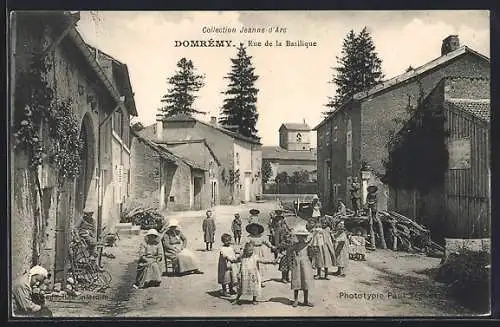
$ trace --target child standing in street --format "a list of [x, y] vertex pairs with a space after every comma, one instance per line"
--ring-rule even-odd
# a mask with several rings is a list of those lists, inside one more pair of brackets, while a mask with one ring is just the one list
[[231, 246], [231, 237], [228, 233], [224, 233], [221, 238], [223, 245], [220, 251], [219, 259], [218, 264], [218, 283], [221, 284], [222, 290], [222, 295], [225, 296], [236, 294], [234, 289], [234, 285], [236, 280], [235, 276], [234, 265], [231, 261], [236, 261], [236, 255], [234, 250]]
[[248, 223], [250, 224], [254, 223], [258, 223], [259, 221], [259, 217], [260, 211], [257, 209], [252, 209], [249, 211], [250, 215], [248, 219]]
[[327, 225], [326, 221], [323, 219], [318, 222], [312, 231], [312, 240], [311, 244], [313, 251], [313, 266], [317, 271], [316, 277], [321, 280], [321, 270], [324, 269], [324, 278], [322, 279], [328, 280], [328, 268], [333, 266], [335, 261], [335, 252], [332, 239], [331, 234]]
[[292, 249], [293, 241], [291, 233], [289, 231], [281, 237], [281, 243], [278, 245], [277, 250], [284, 253], [279, 262], [278, 270], [282, 272], [282, 277], [281, 282], [286, 283], [290, 283], [290, 271], [292, 262], [293, 254]]
[[[265, 250], [264, 246], [268, 248], [272, 251], [276, 250], [274, 246], [272, 245], [264, 234], [264, 228], [261, 224], [257, 223], [251, 223], [246, 226], [247, 231], [249, 234], [247, 239], [253, 243], [254, 251], [260, 259], [265, 260], [270, 257], [270, 252]], [[264, 273], [263, 267], [259, 267], [259, 271], [261, 275]], [[260, 287], [264, 287], [263, 283]]]
[[264, 264], [276, 264], [276, 261], [264, 260], [257, 255], [254, 251], [254, 247], [252, 242], [247, 242], [244, 247], [242, 255], [235, 260], [230, 261], [234, 263], [240, 262], [240, 268], [238, 276], [238, 282], [239, 286], [237, 296], [233, 303], [234, 304], [240, 304], [240, 300], [241, 296], [252, 296], [252, 304], [258, 304], [257, 299], [261, 294], [261, 275], [259, 269], [259, 265]]
[[235, 242], [235, 243], [239, 245], [241, 241], [242, 227], [242, 221], [238, 212], [234, 216], [234, 220], [232, 221], [232, 225], [231, 227], [233, 234]]
[[297, 241], [292, 246], [291, 284], [291, 288], [294, 292], [294, 298], [293, 307], [298, 307], [298, 295], [300, 290], [303, 290], [304, 301], [304, 305], [311, 307], [314, 305], [309, 301], [309, 289], [311, 288], [313, 281], [313, 268], [310, 260], [309, 260], [307, 251], [309, 244], [308, 237], [310, 234], [305, 227], [300, 227], [293, 232], [297, 239]]
[[204, 241], [206, 244], [206, 251], [210, 251], [212, 250], [212, 246], [214, 242], [215, 232], [216, 229], [215, 222], [212, 216], [212, 211], [207, 209], [206, 213], [206, 217], [203, 221], [202, 227], [204, 235]]
[[335, 240], [335, 248], [336, 266], [338, 267], [338, 271], [335, 275], [339, 277], [345, 277], [344, 269], [348, 266], [349, 260], [349, 241], [345, 229], [343, 221], [340, 221], [337, 225], [336, 231], [334, 236]]

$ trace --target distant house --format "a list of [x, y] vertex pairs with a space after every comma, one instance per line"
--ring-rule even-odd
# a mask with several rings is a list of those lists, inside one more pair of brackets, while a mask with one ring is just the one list
[[[444, 128], [449, 134], [445, 141], [449, 155], [448, 168], [445, 174], [444, 181], [425, 194], [414, 190], [391, 189], [390, 206], [403, 214], [417, 217], [439, 237], [462, 238], [476, 238], [489, 237], [491, 213], [490, 130], [491, 109], [490, 104], [490, 80], [482, 77], [445, 77], [424, 100], [418, 110], [430, 112], [437, 116], [445, 116]], [[404, 128], [399, 133], [411, 134], [412, 130]]]
[[285, 171], [290, 177], [294, 172], [304, 170], [310, 173], [310, 181], [315, 181], [316, 169], [316, 149], [312, 148], [310, 141], [311, 128], [305, 123], [298, 124], [292, 123], [286, 123], [281, 125], [279, 132], [279, 138], [280, 142], [279, 146], [262, 146], [262, 157], [263, 163], [267, 161], [271, 164], [272, 174], [267, 183], [274, 183], [276, 175]]
[[217, 191], [219, 180], [219, 171], [220, 163], [212, 150], [205, 140], [196, 140], [164, 142], [160, 141], [155, 142], [145, 137], [141, 137], [138, 133], [132, 131], [131, 184], [130, 202], [155, 205], [161, 210], [203, 210], [219, 204]]
[[[317, 166], [320, 198], [327, 209], [334, 210], [334, 204], [338, 199], [349, 200], [349, 186], [354, 176], [362, 179], [363, 201], [366, 196], [366, 189], [369, 184], [379, 185], [379, 210], [388, 209], [390, 192], [387, 186], [382, 183], [378, 177], [384, 173], [383, 159], [387, 158], [387, 145], [390, 131], [395, 132], [402, 127], [395, 119], [408, 117], [408, 107], [416, 108], [421, 97], [426, 98], [444, 77], [451, 76], [490, 77], [490, 62], [488, 58], [465, 46], [460, 47], [458, 36], [450, 36], [443, 40], [441, 56], [423, 65], [384, 82], [370, 89], [356, 94], [348, 101], [314, 128], [317, 132], [318, 161]], [[363, 166], [372, 167], [364, 172], [360, 171]]]
[[[28, 165], [28, 155], [24, 150], [16, 148], [12, 152], [11, 168], [12, 180], [11, 227], [10, 231], [11, 251], [15, 257], [12, 261], [12, 277], [16, 276], [36, 264], [41, 264], [49, 270], [56, 281], [64, 281], [71, 232], [80, 222], [84, 208], [93, 211], [99, 235], [102, 229], [111, 229], [120, 217], [120, 204], [126, 197], [128, 182], [126, 175], [128, 164], [128, 129], [130, 116], [137, 116], [133, 93], [126, 65], [87, 45], [76, 28], [81, 15], [62, 11], [26, 12], [14, 12], [11, 18], [11, 36], [10, 85], [13, 117], [19, 117], [20, 111], [15, 105], [21, 100], [20, 90], [22, 77], [29, 69], [35, 54], [43, 54], [51, 65], [46, 75], [42, 77], [47, 83], [57, 99], [71, 99], [71, 109], [79, 125], [79, 131], [83, 146], [80, 174], [73, 183], [67, 183], [64, 189], [58, 189], [57, 170], [45, 159], [37, 174], [32, 174]], [[48, 134], [48, 128], [43, 122], [40, 126], [42, 143], [44, 147], [52, 141]], [[57, 198], [58, 190], [61, 195]]]
[[157, 124], [147, 127], [140, 135], [149, 138], [159, 144], [165, 144], [171, 152], [191, 158], [192, 154], [187, 153], [185, 148], [181, 149], [179, 145], [183, 142], [188, 143], [198, 140], [203, 140], [219, 163], [217, 174], [217, 182], [213, 182], [213, 196], [219, 204], [235, 204], [245, 202], [255, 201], [257, 196], [262, 194], [261, 174], [262, 154], [260, 140], [246, 137], [218, 126], [216, 117], [212, 117], [210, 124], [186, 115], [178, 115], [167, 118], [159, 118]]

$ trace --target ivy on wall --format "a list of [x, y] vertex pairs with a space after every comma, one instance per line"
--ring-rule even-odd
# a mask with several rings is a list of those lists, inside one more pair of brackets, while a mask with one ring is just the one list
[[446, 139], [449, 134], [445, 129], [445, 118], [440, 108], [434, 108], [431, 102], [423, 102], [420, 98], [416, 109], [410, 110], [411, 114], [404, 122], [403, 128], [397, 133], [391, 132], [387, 146], [389, 154], [388, 159], [384, 161], [385, 173], [382, 181], [397, 189], [416, 190], [424, 194], [443, 183], [448, 166], [448, 152], [446, 144]]
[[[78, 120], [73, 111], [71, 99], [60, 100], [55, 96], [55, 92], [49, 84], [46, 77], [49, 71], [53, 69], [48, 62], [47, 57], [36, 53], [33, 56], [27, 71], [19, 73], [16, 81], [15, 90], [13, 126], [13, 148], [18, 151], [22, 151], [27, 154], [29, 161], [29, 169], [31, 178], [35, 185], [38, 192], [38, 197], [34, 196], [33, 264], [39, 264], [39, 258], [42, 245], [45, 241], [45, 226], [48, 222], [42, 223], [41, 214], [42, 200], [43, 196], [40, 181], [38, 175], [38, 169], [44, 163], [50, 164], [57, 173], [57, 183], [56, 214], [59, 214], [59, 201], [62, 190], [66, 182], [71, 182], [79, 175], [81, 163], [81, 153], [83, 146], [83, 141], [80, 137]], [[44, 130], [48, 132], [44, 135]]]
[[[79, 136], [79, 127], [78, 120], [73, 111], [71, 99], [62, 100], [54, 98], [54, 91], [49, 85], [45, 77], [51, 68], [45, 57], [35, 54], [27, 72], [21, 73], [17, 81], [15, 99], [14, 130], [14, 148], [25, 150], [29, 157], [31, 170], [35, 171], [45, 160], [53, 166], [58, 173], [58, 186], [62, 187], [66, 181], [71, 181], [78, 176], [81, 163], [81, 154], [83, 143]], [[42, 124], [47, 125], [49, 140], [42, 142], [43, 137]]]

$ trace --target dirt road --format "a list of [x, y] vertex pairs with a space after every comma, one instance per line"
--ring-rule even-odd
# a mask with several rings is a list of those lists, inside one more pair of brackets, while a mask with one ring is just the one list
[[365, 262], [351, 261], [345, 279], [331, 276], [329, 280], [315, 280], [314, 288], [310, 292], [311, 301], [316, 305], [312, 308], [301, 307], [293, 308], [291, 302], [293, 295], [289, 285], [278, 282], [281, 275], [276, 266], [268, 266], [264, 275], [265, 285], [259, 305], [232, 305], [229, 298], [224, 298], [219, 295], [219, 286], [217, 282], [217, 271], [218, 249], [221, 245], [219, 236], [224, 232], [229, 232], [233, 214], [238, 211], [243, 217], [247, 217], [249, 208], [254, 207], [261, 209], [261, 222], [267, 226], [268, 214], [274, 207], [274, 202], [241, 205], [236, 207], [222, 206], [215, 210], [217, 233], [213, 252], [205, 252], [201, 229], [201, 221], [204, 216], [204, 212], [189, 212], [170, 214], [180, 221], [182, 228], [188, 239], [188, 247], [198, 255], [204, 275], [191, 275], [180, 277], [163, 277], [161, 287], [138, 290], [132, 288], [136, 271], [136, 252], [142, 235], [122, 236], [117, 247], [105, 250], [115, 255], [117, 259], [106, 259], [105, 265], [113, 276], [112, 287], [99, 299], [83, 304], [72, 304], [50, 303], [56, 316], [65, 316], [162, 317], [229, 316], [333, 316], [337, 317], [370, 316], [460, 316], [471, 313], [457, 304], [447, 295], [444, 286], [431, 280], [426, 274], [424, 270], [438, 266], [439, 259], [387, 250], [378, 250], [369, 254]]

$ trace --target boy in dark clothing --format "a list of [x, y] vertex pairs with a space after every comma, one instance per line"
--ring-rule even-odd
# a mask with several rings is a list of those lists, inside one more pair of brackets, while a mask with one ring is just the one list
[[234, 238], [235, 243], [239, 245], [241, 241], [242, 227], [242, 221], [238, 212], [234, 215], [234, 219], [231, 227]]

